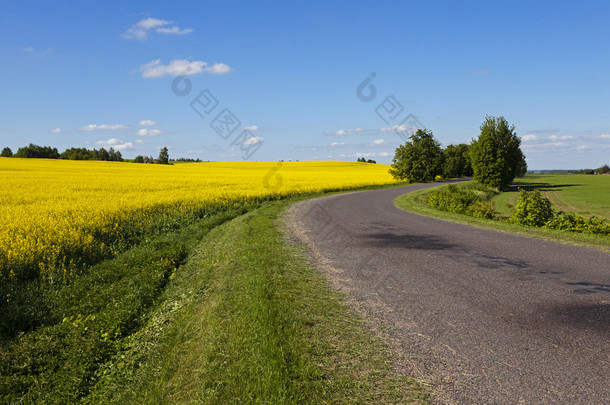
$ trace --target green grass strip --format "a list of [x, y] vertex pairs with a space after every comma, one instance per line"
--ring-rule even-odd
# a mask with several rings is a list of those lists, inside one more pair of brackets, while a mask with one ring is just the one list
[[549, 229], [531, 227], [494, 220], [480, 219], [465, 215], [436, 210], [428, 205], [427, 200], [427, 195], [442, 186], [438, 186], [430, 189], [421, 190], [400, 196], [394, 200], [396, 206], [400, 209], [420, 215], [432, 217], [444, 220], [487, 229], [553, 241], [565, 244], [584, 246], [591, 247], [610, 252], [610, 242], [608, 237], [597, 235], [582, 234]]
[[237, 218], [210, 231], [185, 265], [179, 269], [164, 294], [164, 303], [152, 317], [150, 324], [134, 337], [122, 355], [115, 358], [100, 374], [96, 388], [87, 400], [94, 403], [258, 403], [262, 404], [311, 403], [400, 403], [424, 402], [426, 397], [420, 386], [412, 379], [394, 372], [389, 349], [367, 329], [364, 323], [346, 304], [342, 295], [331, 290], [326, 281], [307, 261], [302, 250], [290, 243], [278, 228], [282, 227], [280, 216], [290, 202], [283, 201], [264, 204], [262, 208]]

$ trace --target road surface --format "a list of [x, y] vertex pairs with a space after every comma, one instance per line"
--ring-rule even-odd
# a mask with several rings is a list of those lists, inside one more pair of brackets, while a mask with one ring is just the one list
[[415, 185], [397, 188], [336, 195], [304, 201], [291, 207], [286, 219], [295, 236], [308, 246], [314, 261], [336, 288], [348, 292], [354, 305], [366, 314], [371, 326], [394, 349], [396, 369], [429, 383], [436, 403], [610, 404], [610, 255], [594, 249], [566, 245], [472, 227], [408, 213], [395, 207], [393, 201], [397, 196], [431, 185]]

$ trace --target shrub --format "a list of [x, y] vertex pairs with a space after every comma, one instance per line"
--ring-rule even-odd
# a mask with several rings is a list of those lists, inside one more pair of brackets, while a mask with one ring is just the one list
[[493, 219], [495, 215], [495, 205], [490, 201], [495, 193], [495, 191], [479, 184], [475, 184], [461, 187], [454, 184], [450, 184], [445, 188], [436, 191], [428, 195], [428, 202], [430, 206], [439, 210], [468, 215], [480, 218]]
[[540, 191], [536, 189], [530, 192], [521, 189], [518, 202], [511, 220], [511, 222], [524, 225], [542, 227], [550, 220], [553, 218], [554, 214], [549, 200], [541, 195]]
[[590, 218], [586, 218], [570, 213], [566, 213], [560, 210], [555, 216], [544, 225], [545, 228], [567, 231], [590, 234], [610, 235], [610, 226], [604, 218], [599, 218], [594, 216]]
[[483, 201], [479, 200], [473, 204], [468, 207], [466, 211], [468, 215], [478, 218], [489, 219], [493, 219], [495, 215], [495, 206], [492, 202], [488, 201]]

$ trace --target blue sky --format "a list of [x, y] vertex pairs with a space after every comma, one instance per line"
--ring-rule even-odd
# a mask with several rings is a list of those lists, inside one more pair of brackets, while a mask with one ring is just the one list
[[114, 147], [130, 158], [140, 154], [157, 156], [160, 147], [169, 146], [171, 158], [188, 157], [210, 160], [355, 160], [359, 155], [389, 164], [394, 150], [416, 126], [426, 126], [442, 144], [469, 143], [477, 134], [486, 115], [503, 116], [516, 127], [530, 169], [598, 167], [610, 161], [610, 2], [537, 1], [497, 2], [283, 1], [142, 2], [134, 1], [3, 1], [0, 13], [0, 89], [0, 146], [15, 149], [31, 142], [58, 147]]

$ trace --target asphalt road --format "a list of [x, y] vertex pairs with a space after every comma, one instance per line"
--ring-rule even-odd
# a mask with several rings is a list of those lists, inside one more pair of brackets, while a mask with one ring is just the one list
[[396, 368], [430, 384], [435, 402], [444, 403], [610, 404], [610, 255], [594, 249], [571, 246], [471, 227], [407, 213], [393, 206], [393, 198], [430, 185], [417, 185], [399, 188], [343, 194], [309, 200], [293, 205], [286, 220], [296, 236], [310, 248], [312, 258], [336, 288], [348, 292], [354, 305], [366, 314], [371, 326], [393, 348]]

